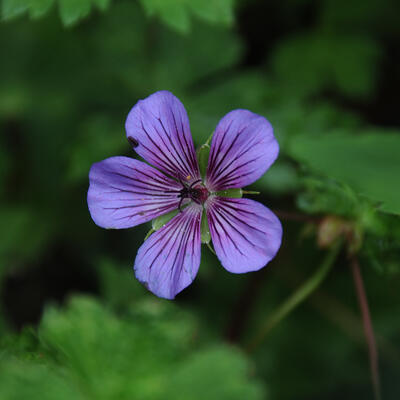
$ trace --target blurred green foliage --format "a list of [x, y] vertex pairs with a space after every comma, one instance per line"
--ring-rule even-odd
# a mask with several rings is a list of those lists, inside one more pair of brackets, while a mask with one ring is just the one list
[[213, 1], [191, 0], [141, 0], [141, 2], [146, 11], [150, 16], [155, 14], [160, 16], [160, 17], [165, 23], [178, 31], [184, 32], [188, 32], [190, 27], [190, 13], [197, 17], [209, 22], [228, 26], [233, 24], [233, 10], [234, 0], [217, 0]]
[[[157, 15], [168, 25], [178, 31], [185, 33], [189, 31], [190, 27], [190, 14], [209, 22], [228, 26], [233, 23], [233, 10], [234, 0], [217, 0], [206, 2], [199, 0], [140, 0], [144, 8], [149, 16]], [[88, 16], [92, 10], [96, 8], [101, 11], [106, 11], [112, 0], [3, 0], [2, 7], [2, 17], [7, 20], [28, 13], [32, 19], [41, 17], [50, 11], [53, 6], [57, 3], [61, 20], [65, 26], [70, 26], [75, 24], [82, 19]]]
[[[355, 228], [361, 239], [359, 255], [377, 337], [384, 399], [399, 399], [400, 265], [400, 131], [397, 110], [399, 58], [395, 51], [400, 43], [399, 1], [289, 0], [279, 3], [250, 0], [139, 0], [2, 0], [0, 31], [0, 307], [0, 399], [80, 399], [97, 398], [253, 399], [372, 398], [361, 322], [345, 254], [341, 255], [324, 286], [276, 328], [252, 354], [243, 355], [244, 344], [256, 333], [264, 319], [313, 273], [324, 254], [315, 241], [321, 217], [338, 216]], [[277, 257], [266, 270], [240, 276], [227, 273], [207, 249], [203, 249], [201, 269], [195, 281], [172, 305], [149, 294], [135, 279], [132, 271], [133, 259], [151, 224], [124, 231], [105, 231], [93, 225], [86, 206], [87, 174], [92, 163], [116, 155], [134, 156], [125, 138], [124, 121], [135, 101], [163, 88], [171, 91], [181, 99], [187, 110], [196, 147], [207, 140], [221, 117], [234, 108], [247, 108], [270, 119], [281, 148], [279, 159], [253, 187], [263, 193], [256, 198], [280, 214], [284, 228], [284, 243]], [[47, 305], [81, 289], [84, 281], [89, 279], [97, 298], [75, 297], [60, 309]], [[11, 327], [39, 324], [16, 335]], [[34, 309], [47, 308], [43, 318]], [[62, 271], [73, 271], [67, 281]], [[237, 347], [226, 345], [229, 338]]]
[[379, 48], [373, 39], [362, 37], [352, 37], [348, 35], [339, 35], [327, 34], [322, 31], [318, 34], [313, 33], [288, 39], [279, 46], [272, 61], [275, 74], [280, 81], [284, 89], [289, 93], [294, 93], [299, 96], [311, 95], [326, 90], [334, 90], [349, 96], [360, 97], [366, 97], [372, 95], [375, 81], [375, 69], [379, 54]]
[[399, 174], [400, 136], [398, 132], [392, 134], [388, 132], [365, 131], [361, 134], [353, 133], [352, 135], [340, 133], [332, 133], [321, 136], [298, 136], [292, 140], [290, 153], [296, 158], [307, 163], [311, 168], [328, 176], [347, 183], [359, 193], [373, 200], [381, 210], [400, 215], [400, 188], [398, 184]]
[[[109, 6], [110, 0], [57, 0], [57, 4], [59, 8], [60, 17], [63, 23], [67, 26], [71, 25], [83, 18], [88, 16], [93, 6], [103, 11]], [[26, 13], [28, 12], [31, 18], [40, 18], [50, 11], [56, 2], [55, 0], [4, 0], [2, 3], [2, 17], [5, 19], [11, 19]]]
[[259, 383], [249, 378], [249, 362], [238, 350], [224, 345], [211, 345], [195, 347], [193, 340], [197, 330], [192, 318], [170, 304], [158, 302], [154, 299], [138, 302], [132, 312], [123, 319], [117, 318], [92, 298], [72, 298], [65, 312], [52, 308], [46, 311], [39, 329], [37, 352], [31, 355], [31, 359], [24, 362], [18, 354], [3, 354], [0, 359], [0, 394], [2, 399], [49, 398], [94, 399], [202, 399], [205, 395], [210, 399], [243, 399], [256, 400], [262, 398], [263, 388]]

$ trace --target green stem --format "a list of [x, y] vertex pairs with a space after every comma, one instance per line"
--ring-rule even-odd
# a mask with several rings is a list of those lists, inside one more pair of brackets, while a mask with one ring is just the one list
[[299, 288], [282, 304], [270, 315], [268, 315], [265, 321], [262, 325], [260, 329], [249, 343], [247, 346], [247, 350], [251, 352], [261, 343], [272, 329], [309, 296], [323, 281], [332, 267], [335, 261], [341, 247], [341, 242], [337, 242], [330, 250], [320, 266], [310, 278]]

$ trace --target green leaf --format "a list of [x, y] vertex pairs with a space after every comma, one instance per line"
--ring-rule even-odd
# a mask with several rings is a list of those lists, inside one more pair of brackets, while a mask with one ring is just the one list
[[189, 0], [188, 5], [193, 13], [195, 15], [211, 23], [219, 24], [229, 26], [234, 22], [234, 13], [233, 11], [235, 0], [215, 0], [211, 1], [197, 0]]
[[185, 33], [189, 32], [190, 23], [190, 19], [186, 8], [186, 4], [172, 0], [141, 0], [141, 2], [146, 11], [149, 16], [155, 15], [159, 15], [163, 21], [165, 23], [174, 29], [180, 32]]
[[[102, 11], [106, 10], [112, 0], [57, 0], [58, 2], [61, 19], [66, 26], [72, 25], [88, 15], [93, 5]], [[24, 14], [27, 10], [32, 18], [38, 18], [43, 16], [48, 12], [56, 0], [3, 0], [2, 15], [4, 19], [10, 19]]]
[[99, 273], [99, 283], [101, 295], [106, 301], [110, 305], [115, 309], [120, 310], [126, 310], [143, 295], [144, 290], [142, 286], [135, 277], [133, 271], [124, 263], [116, 263], [115, 261], [108, 259], [99, 259], [96, 263]]
[[80, 391], [79, 387], [75, 385], [72, 381], [67, 381], [62, 371], [54, 369], [54, 367], [32, 362], [23, 362], [12, 358], [6, 359], [0, 363], [0, 392], [2, 400], [24, 400], [28, 399], [35, 400], [52, 400], [56, 399], [61, 400], [83, 400], [86, 398]]
[[217, 0], [213, 1], [193, 0], [140, 0], [143, 6], [149, 16], [157, 15], [168, 25], [172, 28], [182, 33], [187, 33], [190, 28], [190, 12], [202, 19], [212, 23], [230, 26], [233, 21], [233, 10], [234, 0]]
[[335, 133], [318, 136], [295, 136], [291, 141], [289, 151], [292, 156], [307, 165], [315, 171], [348, 184], [356, 192], [367, 197], [376, 203], [382, 211], [400, 214], [400, 187], [399, 183], [400, 169], [399, 155], [400, 151], [400, 134], [381, 131], [371, 131], [365, 134], [355, 135], [340, 133]]
[[153, 400], [202, 399], [205, 392], [210, 400], [261, 399], [264, 391], [260, 383], [248, 378], [249, 363], [245, 355], [234, 348], [223, 345], [201, 346], [197, 338], [195, 320], [187, 313], [182, 311], [173, 304], [152, 297], [149, 301], [136, 301], [128, 314], [120, 319], [95, 300], [87, 297], [76, 297], [71, 299], [66, 309], [48, 308], [44, 314], [39, 330], [40, 349], [38, 355], [27, 362], [19, 353], [13, 360], [9, 355], [0, 357], [0, 398], [6, 400], [21, 399], [90, 399], [109, 400], [117, 398], [121, 400], [142, 399]]
[[59, 0], [59, 10], [61, 19], [65, 26], [69, 26], [73, 25], [81, 19], [85, 18], [89, 14], [91, 7], [91, 0]]
[[[235, 74], [232, 77], [228, 75], [203, 91], [199, 91], [195, 96], [187, 96], [184, 103], [190, 113], [191, 125], [191, 129], [194, 137], [197, 138], [199, 144], [204, 143], [209, 137], [209, 132], [213, 132], [220, 119], [234, 108], [244, 108], [262, 114], [266, 111], [260, 106], [263, 104], [265, 96], [270, 93], [272, 89], [268, 82], [263, 74], [254, 71]], [[220, 69], [226, 68], [238, 61], [239, 48], [233, 46], [234, 42], [227, 37], [224, 42], [228, 50], [227, 54], [225, 49], [219, 54], [216, 46], [211, 59], [226, 57], [230, 53], [232, 54]], [[211, 37], [206, 39], [212, 43]]]
[[[212, 1], [194, 0], [141, 0], [142, 5], [149, 16], [158, 15], [164, 23], [177, 31], [183, 33], [187, 33], [191, 27], [191, 14], [210, 23], [226, 26], [232, 25], [234, 18], [233, 8], [235, 0], [216, 0]], [[57, 0], [59, 6], [60, 16], [62, 21], [66, 26], [70, 26], [89, 15], [93, 6], [97, 7], [99, 10], [104, 11], [109, 7], [111, 0]], [[9, 19], [17, 17], [29, 11], [31, 17], [36, 18], [41, 17], [49, 11], [55, 0], [3, 0], [1, 10], [3, 19]]]
[[180, 321], [176, 319], [179, 313], [170, 315], [171, 320], [167, 324], [164, 318], [171, 308], [153, 301], [136, 305], [137, 310], [132, 321], [120, 320], [106, 310], [97, 302], [88, 298], [74, 298], [65, 312], [54, 309], [48, 309], [44, 316], [40, 329], [40, 338], [47, 350], [49, 356], [53, 355], [69, 370], [69, 374], [87, 394], [87, 398], [106, 399], [118, 398], [123, 399], [141, 398], [160, 399], [162, 394], [170, 363], [174, 362], [182, 351], [187, 348], [189, 335], [192, 327], [187, 318], [180, 314]]
[[316, 32], [311, 34], [290, 38], [280, 44], [273, 58], [273, 65], [276, 75], [288, 89], [300, 95], [309, 95], [326, 90], [335, 90], [349, 96], [358, 97], [363, 97], [373, 94], [376, 76], [375, 71], [380, 52], [376, 42], [369, 38], [361, 36], [337, 35]]
[[2, 6], [1, 10], [3, 19], [10, 19], [19, 16], [25, 12], [26, 12], [28, 8], [28, 4], [29, 4], [27, 0], [3, 0], [2, 2]]
[[301, 193], [297, 198], [297, 204], [300, 209], [308, 213], [332, 214], [344, 216], [352, 219], [356, 217], [360, 208], [360, 199], [348, 185], [336, 181], [328, 178], [309, 176], [302, 180], [305, 191]]
[[270, 192], [280, 195], [283, 194], [295, 192], [298, 188], [300, 184], [298, 174], [294, 166], [286, 162], [276, 161], [271, 167], [259, 180], [255, 182], [255, 186], [264, 188]]
[[[190, 119], [192, 115], [190, 105], [185, 97], [193, 97], [192, 90], [188, 91], [187, 88], [215, 73], [230, 67], [240, 60], [242, 45], [234, 33], [219, 26], [211, 26], [202, 22], [194, 21], [191, 28], [190, 36], [182, 36], [175, 32], [164, 28], [159, 30], [157, 38], [152, 45], [152, 52], [149, 53], [144, 49], [146, 63], [143, 68], [142, 74], [149, 75], [149, 68], [152, 76], [150, 84], [154, 91], [158, 90], [162, 87], [170, 88], [181, 100], [187, 109]], [[211, 130], [205, 131], [207, 137], [197, 145], [202, 145], [215, 127], [214, 125]], [[146, 79], [146, 91], [149, 90], [149, 83]], [[155, 63], [153, 54], [157, 55]], [[133, 65], [139, 61], [134, 60]], [[140, 76], [135, 78], [139, 81]]]
[[53, 4], [55, 0], [30, 0], [29, 4], [30, 8], [29, 13], [32, 18], [39, 18], [43, 16], [49, 11]]
[[102, 11], [105, 11], [109, 6], [111, 2], [111, 0], [92, 0], [95, 5]]
[[[246, 372], [248, 369], [248, 363], [243, 354], [228, 347], [221, 347], [209, 348], [204, 351], [195, 353], [186, 359], [177, 369], [169, 382], [166, 392], [166, 397], [176, 400], [200, 400], [204, 399], [211, 400], [221, 400], [264, 399], [264, 391], [261, 384], [250, 384], [245, 377]], [[202, 388], [198, 391], [194, 388]]]

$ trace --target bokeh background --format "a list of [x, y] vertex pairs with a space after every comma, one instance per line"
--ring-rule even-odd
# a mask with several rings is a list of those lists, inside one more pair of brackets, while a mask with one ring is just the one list
[[[368, 354], [348, 255], [349, 247], [360, 264], [376, 334], [383, 399], [400, 399], [400, 100], [400, 2], [393, 0], [286, 0], [282, 1], [240, 0], [1, 0], [0, 35], [0, 399], [115, 399], [234, 400], [373, 399]], [[139, 100], [160, 89], [168, 89], [182, 100], [188, 112], [196, 146], [204, 143], [221, 117], [231, 109], [246, 108], [265, 116], [272, 124], [281, 147], [280, 159], [251, 189], [262, 191], [257, 198], [277, 213], [284, 227], [283, 246], [275, 259], [263, 271], [242, 275], [228, 274], [209, 250], [204, 246], [200, 271], [194, 283], [172, 301], [157, 299], [136, 281], [131, 266], [150, 224], [123, 231], [102, 230], [91, 221], [86, 202], [90, 164], [114, 155], [136, 156], [125, 139], [124, 122], [131, 107]], [[264, 330], [280, 305], [317, 271], [331, 253], [338, 236], [343, 242], [326, 279], [272, 330]]]

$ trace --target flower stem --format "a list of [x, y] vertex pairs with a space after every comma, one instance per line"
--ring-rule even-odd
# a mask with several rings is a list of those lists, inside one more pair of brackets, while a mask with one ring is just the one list
[[272, 314], [268, 316], [258, 332], [249, 343], [247, 346], [247, 350], [251, 352], [262, 342], [270, 331], [292, 311], [308, 297], [323, 281], [332, 267], [335, 261], [341, 247], [341, 240], [332, 247], [320, 266], [310, 278], [299, 288], [282, 304]]
[[371, 376], [375, 400], [381, 400], [380, 382], [378, 364], [378, 354], [374, 332], [373, 328], [367, 299], [359, 264], [357, 257], [353, 255], [350, 260], [350, 263], [354, 281], [356, 292], [362, 316], [365, 336], [367, 342], [371, 372]]

